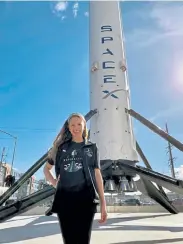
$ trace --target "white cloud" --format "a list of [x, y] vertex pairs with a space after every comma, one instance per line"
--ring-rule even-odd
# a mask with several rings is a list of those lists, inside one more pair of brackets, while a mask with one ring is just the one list
[[89, 16], [89, 12], [86, 11], [84, 14], [87, 18]]
[[179, 32], [172, 31], [166, 32], [159, 31], [158, 29], [135, 29], [134, 31], [126, 35], [128, 36], [130, 41], [136, 44], [140, 47], [144, 47], [152, 45], [157, 43], [158, 42], [167, 39], [165, 40], [169, 40], [170, 37], [175, 37], [175, 36], [179, 37], [181, 36]]
[[183, 105], [182, 106], [176, 107], [171, 107], [164, 110], [158, 112], [153, 116], [149, 119], [151, 122], [152, 120], [152, 122], [162, 118], [166, 119], [165, 120], [171, 117], [179, 115], [179, 114], [182, 115]]
[[[66, 17], [65, 13], [69, 12], [68, 11], [68, 7], [69, 3], [68, 2], [70, 1], [57, 1], [55, 2], [57, 3], [53, 2], [53, 13], [57, 15], [57, 16], [61, 18], [61, 20], [64, 20]], [[72, 6], [72, 11], [74, 18], [76, 18], [78, 14], [79, 7], [79, 3], [77, 2], [75, 2]]]
[[[183, 103], [179, 98], [179, 94], [183, 92], [183, 41], [182, 43], [183, 35], [183, 3], [179, 2], [156, 2], [158, 3], [152, 2], [144, 11], [140, 10], [139, 11], [135, 10], [134, 13], [135, 16], [140, 19], [139, 23], [145, 23], [140, 25], [143, 26], [127, 31], [127, 42], [130, 42], [131, 47], [142, 48], [141, 52], [144, 52], [145, 48], [149, 49], [149, 53], [154, 53], [153, 57], [157, 57], [157, 61], [160, 66], [159, 70], [157, 70], [157, 78], [159, 74], [162, 80], [162, 86], [167, 84], [167, 91], [169, 91], [172, 97], [171, 106], [166, 109], [157, 112], [150, 120], [154, 121], [161, 118], [166, 119], [174, 117], [182, 117]], [[177, 97], [174, 95], [177, 94]], [[130, 11], [130, 15], [132, 14]], [[137, 25], [138, 27], [138, 20]]]
[[155, 4], [153, 9], [152, 10], [151, 14], [151, 18], [155, 19], [157, 23], [158, 26], [163, 30], [167, 32], [171, 32], [175, 34], [176, 35], [183, 35], [183, 24], [182, 26], [183, 20], [183, 5], [179, 3], [180, 4], [173, 3], [175, 4], [166, 3], [163, 3], [159, 4]]
[[55, 9], [56, 12], [62, 12], [66, 10], [68, 6], [68, 2], [66, 1], [58, 1], [55, 5], [54, 9]]
[[66, 17], [67, 16], [62, 16], [61, 18], [63, 21]]
[[179, 179], [183, 180], [183, 165], [179, 165], [181, 166], [177, 168], [175, 168], [175, 174], [177, 179]]
[[171, 2], [167, 3], [153, 3], [151, 8], [147, 9], [143, 12], [144, 13], [135, 11], [134, 14], [136, 14], [144, 21], [150, 21], [153, 23], [153, 27], [141, 28], [137, 28], [128, 34], [129, 40], [137, 44], [142, 47], [151, 45], [163, 40], [172, 41], [172, 39], [175, 44], [175, 38], [179, 40], [182, 46], [183, 28], [183, 24], [182, 26], [183, 20], [183, 4], [180, 3], [178, 4]]
[[51, 6], [53, 13], [63, 21], [66, 17], [66, 15], [65, 14], [68, 7], [68, 1], [55, 1], [57, 2], [53, 2], [52, 1]]
[[75, 3], [74, 3], [72, 8], [73, 10], [74, 19], [76, 17], [77, 17], [78, 12], [79, 8], [79, 3], [77, 2]]

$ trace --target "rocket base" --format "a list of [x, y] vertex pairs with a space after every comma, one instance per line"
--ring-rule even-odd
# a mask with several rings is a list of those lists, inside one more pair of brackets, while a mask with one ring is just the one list
[[[117, 192], [118, 193], [123, 192], [121, 193], [128, 192], [134, 192], [139, 191], [146, 195], [150, 197], [171, 213], [176, 214], [178, 213], [177, 209], [172, 205], [167, 196], [160, 191], [151, 181], [157, 182], [161, 181], [161, 185], [167, 186], [172, 189], [173, 185], [172, 184], [167, 184], [165, 180], [166, 180], [164, 175], [159, 175], [155, 172], [148, 169], [136, 166], [136, 162], [131, 161], [127, 160], [119, 160], [115, 161], [111, 160], [104, 160], [101, 164], [103, 178], [104, 180], [105, 192], [113, 193]], [[136, 182], [133, 178], [138, 175], [139, 178]], [[183, 192], [182, 185], [179, 189], [179, 191]], [[176, 190], [178, 190], [176, 186]]]
[[136, 175], [136, 174], [131, 171], [127, 169], [127, 170], [122, 167], [121, 168], [121, 163], [127, 164], [128, 165], [135, 166], [136, 162], [137, 161], [125, 160], [101, 160], [101, 167], [102, 175], [104, 180], [105, 192], [119, 192], [117, 193], [124, 192], [133, 192], [137, 191], [137, 188], [133, 179]]

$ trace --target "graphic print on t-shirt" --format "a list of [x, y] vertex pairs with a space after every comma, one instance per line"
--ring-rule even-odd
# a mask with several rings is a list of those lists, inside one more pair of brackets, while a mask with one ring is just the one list
[[85, 150], [84, 148], [84, 152], [88, 157], [92, 157], [93, 155], [93, 153], [91, 149], [90, 148], [86, 148]]
[[82, 161], [82, 157], [80, 155], [78, 150], [74, 149], [71, 153], [72, 154], [66, 157], [68, 158], [63, 159], [64, 165], [64, 170], [67, 172], [76, 172], [83, 168]]

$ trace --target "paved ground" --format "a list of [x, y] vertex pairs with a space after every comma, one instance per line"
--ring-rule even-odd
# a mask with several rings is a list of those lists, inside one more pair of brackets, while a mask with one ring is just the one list
[[[183, 214], [174, 215], [166, 214], [138, 213], [140, 214], [109, 214], [108, 222], [104, 225], [99, 225], [97, 221], [99, 216], [97, 213], [93, 228], [92, 239], [91, 244], [124, 244], [122, 243], [131, 244], [169, 244], [167, 243], [179, 244], [183, 244]], [[44, 216], [20, 216], [12, 219], [4, 223], [0, 224], [0, 244], [12, 243], [17, 244], [51, 244], [63, 243], [60, 235], [56, 216], [52, 216], [48, 217]]]

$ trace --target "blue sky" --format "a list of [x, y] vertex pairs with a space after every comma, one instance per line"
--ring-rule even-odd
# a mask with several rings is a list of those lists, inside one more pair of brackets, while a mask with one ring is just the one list
[[[89, 52], [88, 45], [89, 41], [88, 26], [89, 16], [87, 2], [0, 2], [0, 99], [0, 128], [18, 137], [18, 141], [15, 162], [15, 167], [22, 171], [28, 169], [36, 160], [40, 158], [51, 145], [63, 122], [71, 112], [79, 111], [84, 114], [89, 111], [89, 71], [88, 62]], [[183, 4], [179, 2], [123, 2], [121, 4], [125, 38], [129, 78], [131, 90], [132, 108], [161, 127], [165, 127], [166, 120], [172, 135], [183, 142], [183, 133], [182, 129], [183, 119], [183, 72], [181, 68], [183, 64], [183, 44], [182, 40], [183, 34]], [[155, 170], [168, 173], [168, 167], [166, 151], [166, 142], [135, 121], [134, 124], [136, 137]], [[7, 149], [7, 162], [12, 160], [13, 140], [2, 133], [0, 137], [0, 151], [4, 145]], [[176, 158], [175, 166], [181, 170], [183, 159], [183, 154], [174, 148], [173, 153]]]

